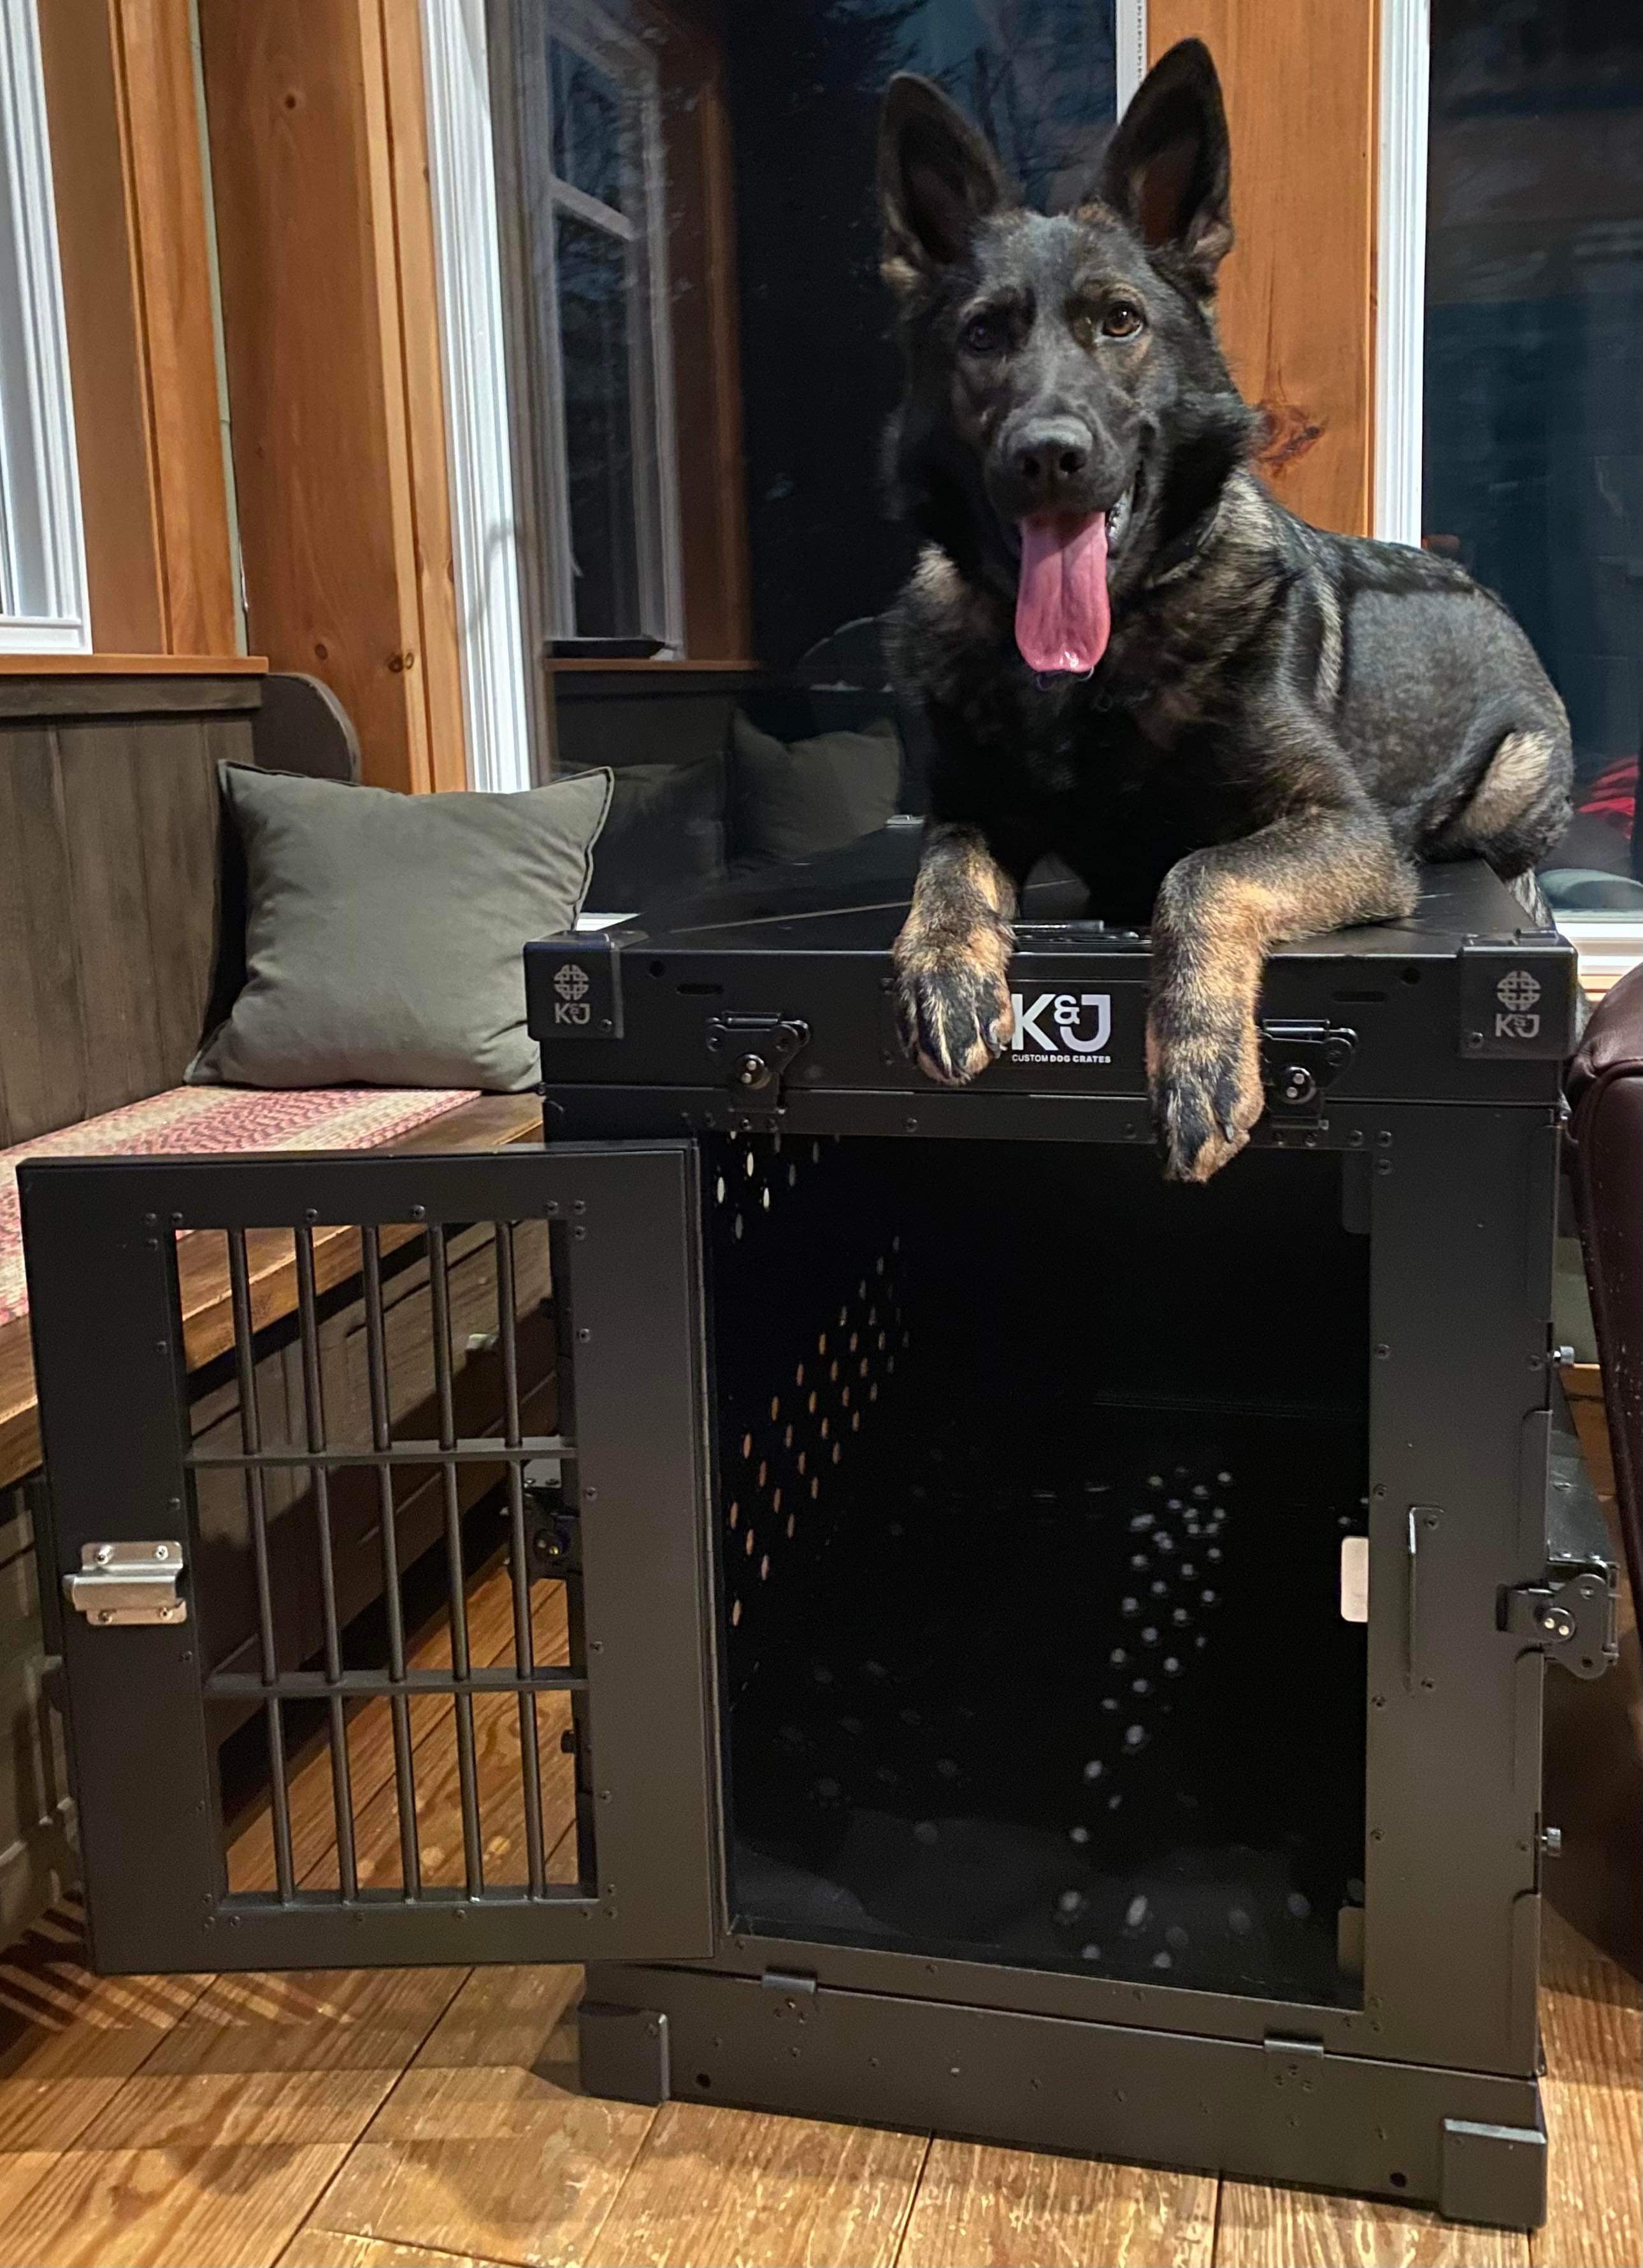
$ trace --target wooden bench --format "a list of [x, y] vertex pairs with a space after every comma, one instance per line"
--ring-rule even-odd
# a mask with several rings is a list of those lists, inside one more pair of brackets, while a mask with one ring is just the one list
[[[204, 1027], [225, 1007], [240, 973], [232, 947], [244, 916], [235, 847], [221, 839], [217, 764], [224, 759], [357, 779], [358, 748], [341, 709], [307, 680], [268, 680], [261, 662], [118, 664], [79, 656], [45, 664], [0, 659], [0, 1166], [20, 1146], [108, 1151], [242, 1146], [191, 1138], [188, 1119], [225, 1101], [225, 1089], [176, 1090]], [[29, 1327], [6, 1225], [15, 1189], [7, 1173], [0, 1188], [0, 1944], [74, 1878], [70, 1806], [48, 1682], [33, 1545], [41, 1448]], [[180, 1241], [178, 1263], [196, 1439], [238, 1424], [229, 1283], [222, 1241], [204, 1234]], [[438, 1152], [488, 1150], [541, 1137], [535, 1095], [407, 1097], [394, 1138], [316, 1137], [327, 1146]], [[250, 1238], [258, 1400], [284, 1393], [297, 1293], [290, 1238]], [[317, 1287], [324, 1302], [326, 1393], [346, 1395], [357, 1314], [357, 1241], [334, 1230], [316, 1235]], [[482, 1432], [500, 1415], [500, 1388], [481, 1354], [466, 1351], [458, 1382], [468, 1429]], [[453, 1311], [479, 1316], [495, 1293], [493, 1261], [452, 1243]], [[409, 1230], [389, 1242], [406, 1317], [427, 1263]], [[415, 1329], [408, 1321], [391, 1395], [399, 1408], [423, 1395]], [[552, 1334], [545, 1318], [520, 1350], [534, 1359], [527, 1391], [552, 1395]], [[337, 1516], [339, 1554], [355, 1567], [350, 1608], [364, 1604], [372, 1580], [366, 1554], [348, 1555], [349, 1506]], [[432, 1520], [409, 1498], [399, 1513], [411, 1554]], [[547, 1291], [545, 1250], [520, 1285], [541, 1306]], [[131, 1135], [132, 1117], [181, 1121]], [[302, 1644], [302, 1586], [290, 1589]], [[300, 1513], [305, 1499], [294, 1481], [286, 1511]]]

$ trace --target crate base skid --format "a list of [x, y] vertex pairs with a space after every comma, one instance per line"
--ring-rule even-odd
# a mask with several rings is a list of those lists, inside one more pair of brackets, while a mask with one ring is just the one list
[[1545, 2140], [1537, 2081], [1327, 2054], [1300, 2042], [1239, 2043], [785, 1981], [667, 1970], [592, 1970], [581, 2015], [583, 2084], [590, 2092], [630, 2101], [692, 2100], [826, 2119], [888, 2126], [1367, 2195], [1434, 2207], [1451, 2218], [1529, 2229], [1545, 2218]]

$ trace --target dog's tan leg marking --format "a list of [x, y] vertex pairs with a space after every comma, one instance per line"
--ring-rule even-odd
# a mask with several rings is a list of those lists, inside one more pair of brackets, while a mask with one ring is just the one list
[[945, 1084], [961, 1085], [984, 1068], [1009, 1042], [1013, 1025], [1007, 978], [1017, 895], [1014, 881], [994, 858], [979, 830], [947, 822], [930, 824], [908, 918], [894, 946], [898, 1020], [908, 1050], [929, 1076]]
[[1416, 901], [1413, 879], [1375, 814], [1354, 811], [1296, 814], [1239, 842], [1191, 853], [1167, 875], [1153, 916], [1153, 986], [1147, 1027], [1146, 1060], [1156, 1129], [1170, 1179], [1206, 1181], [1244, 1146], [1264, 1107], [1256, 1018], [1264, 959], [1274, 944], [1357, 922], [1408, 913]]

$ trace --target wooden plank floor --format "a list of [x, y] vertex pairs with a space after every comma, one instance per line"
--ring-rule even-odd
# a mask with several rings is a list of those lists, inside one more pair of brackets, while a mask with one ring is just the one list
[[[99, 2268], [419, 2268], [569, 2267], [961, 2268], [1633, 2268], [1643, 2254], [1639, 2207], [1639, 1993], [1626, 1975], [1549, 1912], [1543, 1992], [1552, 2197], [1548, 2227], [1534, 2237], [1449, 2226], [1424, 2212], [1230, 2181], [679, 2102], [653, 2110], [585, 2098], [575, 2082], [575, 1970], [549, 1968], [97, 1980], [82, 1967], [75, 1914], [63, 1911], [0, 1957], [0, 2264]], [[362, 1879], [394, 1879], [398, 1838], [387, 1704], [372, 1704], [350, 1727]], [[427, 1810], [430, 1879], [456, 1879], [431, 1825], [457, 1813], [449, 1702], [426, 1702], [416, 1723], [418, 1811]], [[486, 1806], [487, 1866], [504, 1880], [523, 1835], [514, 1732], [505, 1711], [480, 1742], [497, 1798]], [[301, 1877], [322, 1883], [334, 1866], [328, 1767], [316, 1756], [293, 1784], [293, 1838]], [[506, 1584], [494, 1574], [476, 1586], [471, 1612], [475, 1660], [507, 1659], [512, 1638]], [[549, 1837], [569, 1830], [571, 1784], [551, 1730], [543, 1743], [543, 1806]], [[240, 1833], [232, 1875], [244, 1888], [272, 1881], [266, 1820]], [[562, 1640], [557, 1590], [545, 1591], [538, 1659]], [[424, 1667], [449, 1660], [442, 1634], [417, 1650]]]

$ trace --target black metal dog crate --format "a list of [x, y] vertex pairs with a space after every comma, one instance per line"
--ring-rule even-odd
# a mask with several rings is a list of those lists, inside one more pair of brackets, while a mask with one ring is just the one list
[[[1271, 1108], [1250, 1149], [1205, 1189], [1165, 1186], [1152, 1152], [1140, 1062], [1146, 952], [1035, 894], [1018, 940], [1016, 1046], [968, 1091], [937, 1091], [905, 1066], [890, 1031], [885, 959], [905, 897], [907, 843], [892, 833], [806, 883], [530, 948], [527, 973], [546, 1075], [546, 1147], [495, 1157], [45, 1164], [23, 1174], [93, 1949], [107, 1969], [586, 1960], [582, 2067], [595, 2092], [741, 2103], [1430, 2200], [1453, 2216], [1533, 2225], [1544, 2193], [1536, 2010], [1543, 1665], [1596, 1675], [1612, 1650], [1613, 1566], [1557, 1412], [1550, 1315], [1559, 1076], [1575, 1001], [1573, 956], [1483, 871], [1439, 871], [1410, 924], [1311, 942], [1277, 957], [1263, 999]], [[181, 1236], [221, 1238], [232, 1284], [235, 1437], [191, 1425], [177, 1286]], [[502, 1421], [466, 1438], [453, 1395], [449, 1251], [493, 1242]], [[450, 1631], [443, 1667], [409, 1661], [397, 1509], [409, 1476], [437, 1487]], [[433, 1437], [401, 1438], [386, 1383], [384, 1285], [411, 1254], [425, 1270]], [[557, 1421], [533, 1432], [518, 1392], [519, 1242], [547, 1231], [561, 1361]], [[254, 1275], [273, 1237], [296, 1269], [298, 1389], [270, 1426], [257, 1394]], [[271, 1786], [271, 1873], [249, 1887], [230, 1875], [220, 1758], [259, 1723]], [[463, 1605], [474, 1500], [501, 1513], [512, 1585], [510, 1644], [482, 1661]], [[315, 1353], [339, 1232], [357, 1241], [359, 1394], [328, 1411]], [[373, 1492], [384, 1611], [348, 1620], [335, 1580], [333, 1502], [344, 1485]], [[350, 1768], [360, 1712], [388, 1712], [396, 1832], [372, 1859]], [[272, 1491], [298, 1474], [320, 1637], [284, 1612]], [[306, 1738], [329, 1750], [328, 1867], [308, 1869], [290, 1759]], [[414, 1712], [447, 1717], [456, 1759], [443, 1822], [415, 1781]], [[542, 1577], [564, 1585], [563, 1638], [544, 1651], [533, 1609]], [[506, 1753], [512, 1834], [492, 1834], [490, 1752]]]

